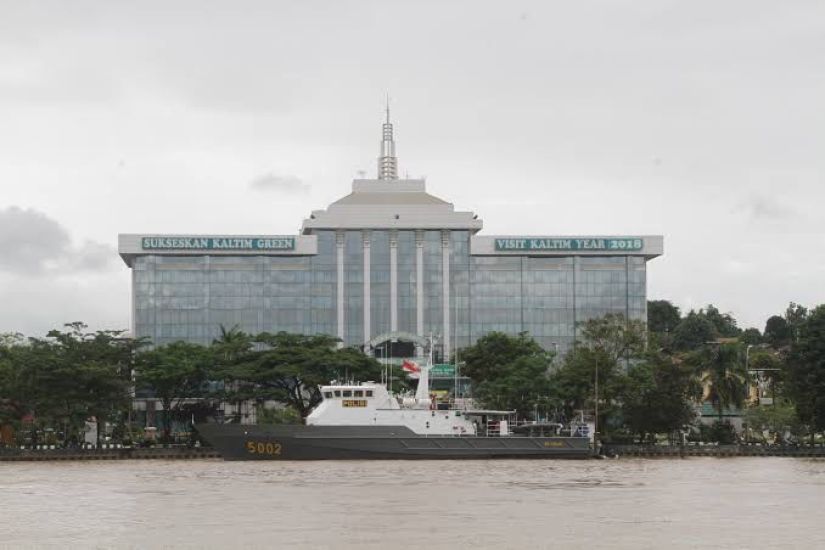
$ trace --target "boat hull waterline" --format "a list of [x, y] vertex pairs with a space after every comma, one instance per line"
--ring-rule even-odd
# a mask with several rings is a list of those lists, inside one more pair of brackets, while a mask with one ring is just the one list
[[197, 428], [202, 437], [216, 449], [225, 460], [334, 460], [357, 459], [475, 459], [508, 458], [588, 458], [592, 453], [588, 438], [584, 437], [474, 436], [420, 436], [405, 426], [266, 426], [227, 424], [200, 424]]

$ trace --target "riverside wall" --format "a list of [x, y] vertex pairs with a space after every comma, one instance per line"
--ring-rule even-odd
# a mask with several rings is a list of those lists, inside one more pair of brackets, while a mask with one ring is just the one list
[[658, 445], [616, 445], [604, 444], [603, 453], [609, 456], [628, 457], [738, 457], [746, 456], [811, 457], [820, 457], [825, 458], [825, 447], [821, 446], [739, 445], [688, 445], [680, 446]]
[[173, 447], [167, 448], [153, 447], [151, 448], [125, 448], [89, 449], [0, 449], [0, 461], [46, 461], [89, 460], [115, 460], [148, 459], [173, 460], [180, 459], [211, 459], [220, 458], [220, 454], [210, 448]]

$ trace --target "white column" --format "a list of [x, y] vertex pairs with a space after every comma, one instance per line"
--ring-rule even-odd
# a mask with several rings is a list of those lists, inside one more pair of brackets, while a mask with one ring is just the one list
[[444, 356], [442, 360], [446, 362], [449, 360], [451, 349], [450, 312], [450, 233], [447, 229], [441, 232], [442, 258], [442, 299], [443, 327], [442, 332], [443, 336], [442, 345]]
[[339, 346], [343, 345], [345, 333], [344, 279], [344, 233], [340, 231], [336, 232], [337, 266], [337, 336], [342, 342]]
[[394, 332], [398, 330], [398, 295], [397, 291], [398, 287], [397, 258], [397, 231], [393, 229], [390, 233], [390, 239], [389, 243], [390, 249], [390, 331]]
[[423, 231], [418, 230], [415, 235], [416, 243], [416, 334], [420, 337], [424, 337], [424, 315], [423, 292], [423, 260], [424, 235]]
[[363, 255], [363, 305], [364, 309], [363, 314], [363, 324], [364, 330], [363, 339], [365, 346], [371, 338], [371, 270], [370, 239], [371, 235], [369, 231], [362, 231]]

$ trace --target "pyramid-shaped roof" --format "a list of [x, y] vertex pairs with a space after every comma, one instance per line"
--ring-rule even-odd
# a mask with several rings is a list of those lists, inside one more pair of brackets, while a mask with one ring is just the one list
[[426, 192], [425, 180], [368, 180], [362, 179], [353, 181], [352, 193], [334, 202], [325, 210], [313, 211], [309, 219], [304, 220], [302, 234], [311, 234], [313, 230], [326, 229], [344, 230], [349, 229], [458, 229], [468, 230], [474, 233], [482, 229], [482, 221], [472, 212], [456, 212], [452, 204]]

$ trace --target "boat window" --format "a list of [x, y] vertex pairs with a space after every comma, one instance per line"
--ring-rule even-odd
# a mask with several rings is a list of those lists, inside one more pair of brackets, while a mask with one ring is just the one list
[[363, 397], [363, 390], [356, 390], [353, 392], [353, 396], [356, 397]]
[[329, 399], [330, 397], [331, 399], [333, 395], [332, 392], [326, 391], [328, 392], [323, 392], [324, 398]]
[[341, 391], [339, 390], [335, 390], [334, 393], [335, 397], [341, 397]]
[[366, 397], [373, 397], [373, 391], [371, 390], [366, 390]]
[[344, 398], [345, 397], [352, 397], [352, 391], [348, 390], [343, 390], [342, 394]]

